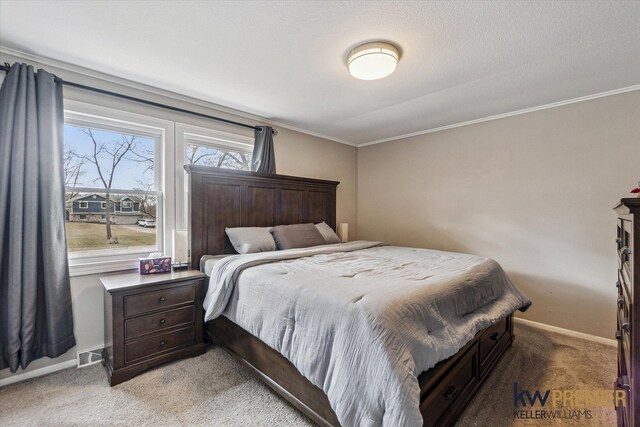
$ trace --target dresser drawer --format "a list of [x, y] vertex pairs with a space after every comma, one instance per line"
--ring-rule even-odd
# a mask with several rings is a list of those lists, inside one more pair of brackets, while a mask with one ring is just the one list
[[621, 271], [618, 271], [618, 278], [617, 285], [619, 292], [619, 294], [625, 294], [626, 298], [630, 301], [632, 300], [633, 295], [632, 291], [632, 287], [630, 283], [627, 278], [623, 275]]
[[125, 321], [125, 339], [129, 340], [135, 338], [169, 329], [177, 326], [191, 324], [194, 322], [194, 306], [188, 306], [186, 307], [170, 310], [154, 314], [129, 319]]
[[167, 333], [156, 335], [126, 344], [125, 347], [125, 360], [127, 363], [165, 352], [175, 348], [195, 344], [194, 326]]
[[193, 302], [195, 297], [195, 284], [163, 289], [151, 292], [125, 296], [124, 299], [124, 314], [126, 317], [149, 313], [187, 303]]
[[633, 396], [634, 396], [633, 391], [630, 385], [630, 379], [628, 375], [623, 375], [618, 377], [618, 378], [614, 384], [616, 390], [623, 390], [626, 394], [626, 404], [622, 405], [614, 399], [614, 406], [616, 410], [618, 417], [618, 425], [628, 426], [632, 426], [630, 419], [630, 411], [632, 407], [633, 403], [631, 403]]
[[484, 364], [491, 352], [506, 335], [508, 331], [508, 320], [506, 318], [500, 320], [495, 324], [487, 329], [481, 336], [479, 342], [480, 363]]
[[619, 276], [621, 279], [623, 284], [626, 288], [628, 293], [633, 296], [633, 291], [632, 280], [633, 274], [630, 263], [631, 262], [627, 261], [623, 263], [622, 267], [619, 271]]
[[441, 383], [434, 388], [420, 405], [420, 412], [424, 414], [430, 414], [424, 420], [424, 426], [433, 426], [437, 425], [444, 414], [458, 401], [462, 400], [473, 388], [477, 384], [479, 377], [477, 358], [477, 346], [473, 345], [467, 352], [446, 375]]
[[623, 363], [620, 363], [621, 367], [624, 368], [624, 373], [627, 374], [631, 373], [631, 368], [630, 364], [631, 360], [631, 337], [630, 332], [628, 327], [625, 327], [625, 322], [628, 322], [628, 318], [623, 317], [622, 310], [618, 310], [618, 329], [616, 332], [616, 337], [619, 341], [618, 347], [619, 353], [619, 360]]

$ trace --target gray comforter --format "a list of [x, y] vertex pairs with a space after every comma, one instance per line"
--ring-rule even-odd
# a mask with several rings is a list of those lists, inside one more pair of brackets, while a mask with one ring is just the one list
[[222, 314], [272, 347], [293, 363], [303, 375], [325, 392], [341, 424], [347, 426], [421, 426], [422, 418], [419, 409], [419, 390], [417, 375], [456, 353], [480, 330], [518, 309], [526, 309], [531, 301], [513, 285], [496, 261], [476, 256], [423, 249], [386, 246], [378, 242], [357, 241], [348, 243], [228, 257], [218, 261], [213, 267], [205, 301], [206, 321]]

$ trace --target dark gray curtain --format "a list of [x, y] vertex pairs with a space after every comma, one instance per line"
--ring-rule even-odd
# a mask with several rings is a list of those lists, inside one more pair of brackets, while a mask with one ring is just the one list
[[13, 373], [20, 367], [24, 368], [33, 360], [44, 356], [57, 357], [75, 345], [65, 234], [63, 156], [63, 100], [61, 84], [55, 82], [55, 76], [42, 70], [35, 73], [32, 67], [25, 64], [13, 64], [0, 89], [0, 369], [9, 368]]
[[271, 127], [265, 126], [255, 130], [255, 140], [251, 165], [251, 169], [252, 171], [264, 174], [276, 174], [275, 156], [273, 142], [273, 132]]

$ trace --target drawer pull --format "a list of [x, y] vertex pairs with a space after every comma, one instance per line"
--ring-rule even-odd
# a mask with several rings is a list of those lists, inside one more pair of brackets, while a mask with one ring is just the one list
[[622, 308], [624, 304], [624, 296], [620, 296], [617, 298], [617, 302], [618, 308]]
[[618, 329], [615, 333], [615, 339], [617, 340], [621, 340], [622, 338], [621, 331], [619, 330]]
[[628, 316], [627, 318], [623, 318], [621, 321], [622, 325], [622, 329], [626, 332], [629, 332], [630, 330], [630, 324]]
[[163, 325], [167, 322], [166, 321], [163, 317], [162, 320], [161, 318], [159, 322], [162, 326]]
[[443, 397], [446, 401], [450, 401], [454, 399], [457, 394], [458, 391], [455, 386], [452, 386], [448, 388]]
[[160, 297], [159, 300], [161, 302], [165, 302], [166, 300], [166, 298], [164, 297]]
[[500, 335], [500, 333], [498, 332], [496, 332], [494, 333], [490, 336], [491, 341], [492, 340], [497, 341]]
[[623, 376], [619, 378], [619, 387], [624, 390], [628, 392], [631, 392], [631, 387], [629, 383], [629, 379], [627, 375], [623, 375]]
[[165, 341], [163, 339], [162, 341], [161, 339], [160, 344], [161, 347], [165, 345]]
[[620, 254], [621, 256], [626, 255], [630, 255], [631, 253], [631, 249], [628, 247], [626, 246], [620, 249]]
[[617, 243], [615, 244], [619, 244], [623, 241], [622, 240], [619, 236], [618, 238], [616, 238], [615, 242]]

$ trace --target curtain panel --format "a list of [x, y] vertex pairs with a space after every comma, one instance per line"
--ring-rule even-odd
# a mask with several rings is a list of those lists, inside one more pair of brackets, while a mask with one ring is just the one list
[[273, 138], [273, 132], [271, 127], [265, 126], [255, 130], [255, 139], [251, 167], [252, 171], [264, 174], [276, 174], [276, 169], [274, 149]]
[[8, 368], [14, 373], [19, 367], [26, 368], [31, 361], [46, 356], [57, 357], [75, 346], [65, 231], [65, 216], [63, 154], [63, 105], [62, 84], [57, 82], [55, 76], [43, 70], [34, 71], [32, 66], [17, 63], [12, 66], [0, 88], [0, 369]]

